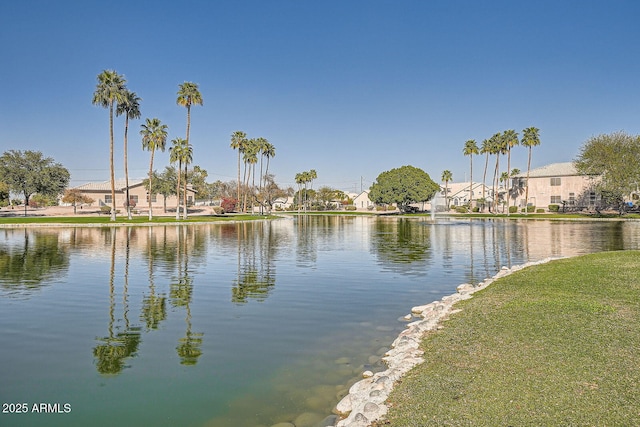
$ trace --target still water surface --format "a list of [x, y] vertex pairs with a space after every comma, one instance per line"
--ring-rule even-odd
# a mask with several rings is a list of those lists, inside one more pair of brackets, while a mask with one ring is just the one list
[[[399, 319], [414, 306], [428, 303], [454, 292], [458, 283], [476, 283], [506, 267], [551, 256], [569, 256], [604, 250], [639, 249], [640, 222], [576, 222], [473, 220], [431, 222], [422, 218], [312, 217], [250, 223], [123, 228], [33, 228], [0, 230], [0, 401], [10, 413], [26, 402], [27, 413], [0, 414], [0, 425], [7, 426], [270, 426], [279, 422], [294, 422], [299, 427], [320, 426], [347, 389], [366, 369], [383, 370], [379, 357], [405, 326]], [[35, 413], [32, 405], [42, 403], [57, 413]]]

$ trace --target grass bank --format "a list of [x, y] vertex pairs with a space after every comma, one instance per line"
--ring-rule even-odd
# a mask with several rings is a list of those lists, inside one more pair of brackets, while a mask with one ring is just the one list
[[455, 305], [463, 310], [451, 316], [441, 330], [426, 337], [423, 343], [426, 361], [414, 369], [396, 386], [389, 399], [391, 409], [384, 421], [378, 422], [375, 426], [623, 426], [640, 425], [640, 287], [640, 251], [603, 253], [556, 261], [522, 270], [495, 282], [469, 299]]

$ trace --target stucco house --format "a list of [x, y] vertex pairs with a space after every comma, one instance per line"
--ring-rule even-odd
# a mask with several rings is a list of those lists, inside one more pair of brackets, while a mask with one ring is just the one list
[[[104, 182], [83, 184], [72, 189], [79, 190], [81, 194], [92, 198], [96, 206], [111, 206], [112, 201], [111, 186], [110, 180]], [[143, 209], [148, 206], [147, 192], [142, 179], [129, 179], [129, 197], [136, 206], [136, 208]], [[117, 210], [123, 208], [126, 198], [126, 184], [124, 179], [117, 179], [115, 182], [115, 205]], [[175, 208], [176, 204], [176, 195], [167, 196], [166, 201], [161, 194], [152, 195], [151, 203], [153, 208], [162, 208], [166, 205], [167, 208]], [[190, 205], [194, 203], [195, 197], [195, 191], [188, 186], [187, 189], [187, 204]]]
[[369, 190], [365, 190], [353, 198], [353, 204], [357, 210], [366, 210], [373, 209], [374, 204], [369, 198]]
[[[521, 188], [517, 196], [517, 206], [522, 207], [528, 205], [546, 209], [552, 204], [571, 206], [577, 205], [588, 207], [596, 204], [597, 196], [593, 187], [599, 177], [579, 174], [573, 162], [564, 162], [562, 163], [554, 163], [530, 170], [528, 183], [526, 181], [527, 175], [526, 171], [512, 178], [512, 187]], [[525, 190], [528, 185], [528, 200], [525, 200]]]

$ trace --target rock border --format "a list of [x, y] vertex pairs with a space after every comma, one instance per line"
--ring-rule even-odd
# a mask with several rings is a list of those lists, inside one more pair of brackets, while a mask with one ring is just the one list
[[423, 352], [420, 348], [420, 343], [427, 332], [442, 328], [440, 324], [448, 315], [461, 311], [453, 308], [454, 303], [471, 298], [473, 293], [485, 288], [498, 279], [530, 266], [543, 264], [560, 258], [549, 257], [538, 261], [528, 262], [524, 264], [510, 267], [502, 267], [500, 271], [492, 277], [484, 280], [476, 286], [467, 283], [459, 285], [455, 294], [446, 296], [439, 300], [425, 305], [413, 307], [411, 311], [413, 316], [421, 317], [421, 319], [407, 324], [407, 328], [401, 332], [382, 359], [386, 364], [388, 368], [384, 371], [373, 374], [369, 370], [363, 373], [364, 379], [357, 382], [349, 389], [349, 393], [336, 405], [334, 412], [343, 418], [336, 423], [334, 427], [367, 427], [373, 422], [381, 419], [389, 411], [386, 402], [395, 383], [412, 368], [425, 361]]

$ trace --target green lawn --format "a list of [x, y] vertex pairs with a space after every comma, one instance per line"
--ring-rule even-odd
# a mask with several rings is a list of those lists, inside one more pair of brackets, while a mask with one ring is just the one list
[[497, 281], [468, 300], [455, 305], [462, 310], [443, 323], [444, 328], [426, 337], [423, 343], [426, 361], [413, 370], [397, 384], [389, 399], [391, 409], [386, 419], [376, 426], [640, 426], [640, 251], [602, 253], [558, 261], [527, 268]]

